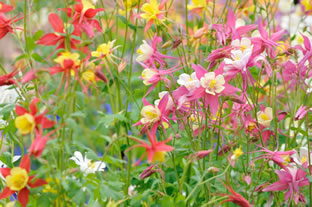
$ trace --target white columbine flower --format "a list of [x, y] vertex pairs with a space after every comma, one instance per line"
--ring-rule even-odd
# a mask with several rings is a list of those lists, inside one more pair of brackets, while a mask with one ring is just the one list
[[[291, 156], [294, 160], [294, 162], [298, 164], [299, 165], [303, 165], [306, 161], [307, 163], [309, 159], [308, 148], [306, 147], [300, 147], [299, 153], [300, 152], [298, 156], [298, 152], [297, 152]], [[311, 160], [310, 161], [310, 165], [312, 164], [312, 160]], [[311, 159], [312, 159], [312, 155], [311, 154]]]
[[246, 50], [232, 50], [231, 53], [231, 59], [227, 58], [224, 59], [225, 64], [224, 70], [226, 71], [230, 69], [235, 68], [241, 70], [243, 70], [246, 66], [252, 53], [252, 50], [248, 49], [244, 49]]
[[178, 84], [185, 87], [190, 91], [192, 91], [200, 86], [199, 80], [197, 79], [196, 74], [194, 71], [191, 75], [184, 73], [180, 75], [178, 80], [177, 81]]
[[137, 51], [137, 52], [139, 55], [136, 59], [137, 62], [144, 62], [150, 58], [154, 52], [153, 48], [144, 40], [143, 39], [143, 44], [141, 45], [140, 46], [138, 50]]
[[0, 100], [0, 104], [14, 104], [19, 96], [19, 94], [17, 92], [18, 89], [11, 88], [13, 87], [11, 86], [1, 86], [0, 89], [0, 95], [1, 93]]
[[216, 77], [214, 72], [207, 72], [209, 73], [205, 73], [205, 74], [200, 80], [200, 85], [204, 88], [206, 89], [205, 92], [212, 95], [216, 95], [216, 93], [221, 93], [225, 88], [224, 86], [225, 82], [224, 77], [221, 75], [217, 75]]
[[87, 174], [94, 173], [98, 171], [104, 171], [105, 167], [106, 169], [106, 165], [105, 163], [101, 161], [97, 161], [93, 162], [90, 160], [85, 156], [83, 157], [81, 153], [82, 152], [77, 151], [73, 154], [75, 155], [69, 159], [72, 160], [76, 163], [76, 164], [80, 166], [80, 170], [84, 173]]
[[251, 39], [245, 38], [240, 39], [242, 40], [236, 39], [231, 42], [231, 45], [235, 47], [243, 52], [246, 50], [250, 50], [248, 51], [252, 52], [253, 46], [250, 40]]

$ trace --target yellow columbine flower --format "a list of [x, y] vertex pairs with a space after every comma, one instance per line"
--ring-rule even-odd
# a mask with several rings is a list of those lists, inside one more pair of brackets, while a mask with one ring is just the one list
[[35, 120], [33, 116], [31, 114], [27, 113], [23, 114], [25, 115], [18, 116], [15, 120], [15, 125], [17, 129], [18, 129], [21, 134], [26, 134], [30, 133], [34, 130], [36, 123], [35, 125]]
[[90, 54], [94, 57], [99, 57], [103, 56], [104, 57], [108, 57], [108, 59], [111, 54], [113, 49], [113, 47], [115, 40], [114, 41], [110, 41], [107, 43], [102, 44], [97, 47], [96, 51], [94, 51]]
[[305, 11], [309, 12], [307, 11], [312, 11], [312, 5], [311, 0], [302, 0], [301, 3], [305, 8]]
[[187, 6], [188, 10], [192, 10], [198, 8], [206, 8], [208, 5], [206, 0], [192, 0], [192, 5], [189, 5]]
[[80, 63], [80, 58], [79, 60], [80, 55], [78, 53], [62, 52], [61, 55], [54, 59], [55, 62], [59, 64], [63, 67], [64, 67], [64, 61], [67, 60], [71, 60], [73, 61], [75, 66], [78, 66]]
[[141, 12], [142, 10], [143, 14], [141, 14], [141, 18], [146, 19], [148, 21], [152, 19], [155, 20], [157, 20], [157, 15], [160, 14], [159, 8], [159, 4], [158, 4], [157, 0], [150, 0], [150, 2], [148, 3], [143, 4], [142, 9], [141, 7]]
[[18, 191], [26, 187], [27, 183], [29, 178], [28, 177], [27, 171], [24, 169], [19, 167], [15, 167], [11, 169], [10, 173], [11, 174], [6, 177], [6, 183], [10, 190], [14, 191]]
[[82, 78], [87, 81], [95, 83], [95, 73], [93, 71], [89, 70], [86, 71], [82, 73]]
[[165, 162], [165, 158], [166, 152], [162, 151], [156, 151], [152, 159], [152, 163], [161, 162]]
[[243, 155], [243, 152], [241, 147], [235, 149], [231, 158], [232, 160], [236, 160], [238, 158], [242, 155]]

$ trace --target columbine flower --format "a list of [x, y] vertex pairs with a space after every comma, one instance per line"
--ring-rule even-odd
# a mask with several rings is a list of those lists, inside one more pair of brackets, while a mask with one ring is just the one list
[[22, 159], [22, 160], [19, 167], [15, 167], [11, 169], [9, 168], [1, 168], [0, 170], [2, 175], [6, 180], [6, 186], [0, 194], [0, 199], [4, 199], [8, 197], [16, 192], [18, 192], [18, 200], [21, 204], [23, 207], [27, 207], [26, 206], [28, 202], [29, 193], [30, 193], [29, 189], [39, 187], [48, 183], [44, 180], [40, 179], [39, 178], [34, 181], [33, 181], [35, 176], [29, 176], [30, 168], [31, 164], [30, 157], [29, 155], [25, 155]]
[[250, 39], [246, 38], [242, 38], [241, 40], [237, 39], [233, 40], [231, 44], [234, 48], [241, 50], [243, 53], [246, 50], [248, 50], [252, 51], [253, 47], [253, 45], [251, 43]]
[[209, 73], [205, 73], [205, 74], [200, 80], [200, 84], [204, 89], [205, 87], [205, 92], [209, 94], [214, 95], [221, 93], [225, 88], [224, 86], [225, 82], [223, 75], [217, 75], [216, 77], [214, 72], [207, 72]]
[[200, 83], [196, 76], [196, 73], [194, 72], [190, 75], [189, 75], [185, 73], [184, 73], [180, 75], [178, 80], [177, 81], [178, 84], [185, 87], [190, 91], [192, 91], [200, 86]]
[[0, 86], [0, 95], [1, 93], [0, 100], [0, 104], [14, 104], [19, 96], [18, 91], [17, 93], [18, 89], [11, 88], [10, 86]]
[[241, 147], [237, 148], [234, 150], [232, 157], [231, 155], [231, 160], [237, 160], [242, 154], [243, 156], [243, 152]]
[[154, 52], [154, 49], [144, 40], [143, 39], [143, 44], [141, 45], [140, 46], [138, 50], [137, 51], [137, 52], [139, 55], [136, 59], [137, 62], [144, 62], [150, 59]]
[[94, 173], [98, 171], [104, 171], [106, 167], [106, 165], [105, 163], [101, 161], [97, 161], [93, 162], [90, 160], [85, 156], [83, 157], [81, 153], [82, 152], [77, 151], [73, 154], [75, 155], [69, 159], [72, 160], [76, 163], [76, 164], [80, 166], [80, 170], [84, 173], [87, 174]]
[[264, 192], [273, 191], [281, 191], [288, 190], [285, 194], [285, 203], [289, 202], [290, 204], [293, 200], [296, 205], [299, 203], [305, 204], [306, 202], [304, 195], [301, 193], [299, 188], [304, 186], [309, 185], [309, 181], [306, 177], [306, 172], [299, 168], [293, 167], [289, 167], [284, 169], [275, 171], [278, 176], [280, 180], [268, 186], [263, 189]]
[[[299, 153], [297, 152], [291, 156], [296, 164], [306, 166], [308, 164], [309, 158], [308, 148], [306, 147], [300, 147], [300, 151], [299, 152], [301, 153], [297, 154]], [[310, 165], [312, 164], [312, 154], [311, 156]]]
[[152, 105], [146, 105], [148, 106], [144, 106], [141, 111], [141, 117], [142, 115], [141, 122], [143, 124], [150, 123], [154, 123], [160, 120], [161, 112], [158, 107], [156, 107]]
[[29, 106], [30, 110], [31, 111], [29, 111], [23, 107], [16, 105], [16, 113], [18, 116], [15, 120], [15, 125], [21, 134], [27, 134], [31, 133], [35, 130], [34, 129], [38, 130], [38, 126], [41, 125], [43, 129], [47, 128], [50, 128], [54, 126], [55, 122], [48, 119], [44, 116], [46, 112], [37, 115], [38, 109], [36, 105], [41, 100], [37, 98], [33, 99]]
[[257, 112], [257, 117], [259, 124], [263, 125], [265, 127], [269, 127], [272, 120], [273, 119], [272, 108], [268, 107], [266, 107], [264, 111], [261, 111]]
[[99, 45], [96, 50], [91, 53], [92, 57], [96, 57], [103, 60], [105, 62], [107, 60], [113, 63], [115, 63], [112, 58], [116, 58], [117, 57], [113, 55], [113, 51], [119, 46], [115, 47], [114, 46], [115, 40], [111, 41], [107, 42], [109, 43], [104, 43]]
[[141, 10], [142, 12], [140, 16], [141, 18], [146, 20], [147, 22], [144, 31], [145, 34], [148, 29], [149, 29], [151, 25], [155, 22], [161, 21], [165, 16], [165, 12], [163, 11], [161, 11], [165, 4], [166, 0], [163, 0], [160, 4], [156, 1], [158, 0], [150, 0], [149, 2], [142, 5]]

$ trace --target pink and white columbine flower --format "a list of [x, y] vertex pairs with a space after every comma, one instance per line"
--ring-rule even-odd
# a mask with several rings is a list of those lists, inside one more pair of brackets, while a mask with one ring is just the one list
[[137, 62], [145, 64], [147, 67], [154, 68], [158, 68], [156, 64], [160, 64], [159, 65], [161, 69], [165, 69], [166, 63], [165, 59], [177, 59], [174, 57], [164, 55], [157, 51], [157, 44], [161, 42], [162, 42], [162, 38], [157, 36], [155, 36], [152, 41], [152, 44], [148, 44], [144, 39], [142, 44], [137, 51], [137, 52], [139, 55], [136, 60]]
[[300, 147], [299, 154], [297, 153], [299, 152], [297, 152], [290, 157], [292, 157], [294, 162], [300, 166], [307, 167], [307, 166], [312, 164], [312, 155], [310, 155], [311, 157], [310, 156], [311, 161], [310, 159], [310, 164], [308, 164], [309, 162], [309, 155], [308, 148], [306, 147]]
[[209, 73], [205, 73], [205, 74], [200, 80], [200, 84], [204, 89], [205, 87], [205, 92], [209, 94], [214, 95], [221, 93], [225, 88], [224, 86], [225, 82], [224, 76], [219, 74], [219, 75], [216, 76], [214, 72], [207, 72]]
[[309, 181], [307, 177], [306, 176], [306, 172], [303, 170], [299, 168], [292, 166], [293, 167], [288, 167], [284, 169], [275, 171], [278, 176], [280, 180], [268, 186], [263, 189], [264, 192], [275, 191], [281, 191], [288, 190], [285, 194], [285, 203], [289, 203], [293, 200], [296, 205], [299, 203], [305, 204], [306, 202], [304, 195], [301, 193], [299, 188], [304, 186], [309, 185]]
[[221, 65], [218, 69], [213, 72], [209, 72], [205, 69], [202, 66], [193, 64], [192, 66], [196, 73], [197, 79], [201, 80], [200, 81], [200, 87], [196, 88], [188, 98], [189, 101], [194, 100], [196, 100], [202, 98], [206, 108], [209, 104], [209, 107], [212, 113], [215, 114], [217, 113], [219, 105], [219, 101], [218, 96], [221, 95], [235, 95], [235, 91], [236, 92], [240, 90], [228, 84], [227, 82], [229, 79], [223, 76], [223, 67], [222, 63]]

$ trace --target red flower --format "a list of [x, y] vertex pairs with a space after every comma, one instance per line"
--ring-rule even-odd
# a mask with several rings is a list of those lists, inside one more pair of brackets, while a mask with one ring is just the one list
[[[12, 23], [16, 22], [23, 18], [24, 17], [17, 18], [17, 16], [14, 17], [10, 19], [6, 19], [6, 17], [2, 14], [0, 12], [0, 39], [2, 39], [6, 34], [10, 32], [12, 33], [14, 32], [12, 27]], [[1, 12], [1, 8], [0, 10]], [[18, 29], [20, 29], [19, 27]]]
[[6, 186], [0, 194], [0, 199], [4, 199], [16, 192], [18, 192], [18, 196], [17, 198], [20, 203], [24, 207], [27, 205], [29, 197], [29, 192], [30, 194], [29, 188], [35, 188], [47, 184], [46, 180], [41, 179], [37, 179], [33, 181], [35, 176], [29, 176], [29, 173], [31, 165], [30, 157], [29, 155], [25, 155], [22, 160], [19, 167], [15, 167], [11, 169], [9, 168], [1, 168], [0, 171], [3, 176], [6, 180]]
[[15, 120], [15, 124], [22, 134], [24, 134], [31, 133], [35, 128], [37, 132], [38, 130], [38, 126], [41, 125], [43, 129], [50, 128], [54, 126], [55, 122], [50, 120], [44, 116], [47, 112], [43, 112], [43, 113], [37, 115], [38, 110], [37, 106], [36, 106], [39, 101], [40, 103], [40, 99], [36, 98], [31, 101], [29, 108], [31, 109], [29, 111], [23, 107], [21, 106], [16, 105], [16, 113], [18, 116]]
[[[37, 44], [46, 45], [46, 46], [50, 46], [58, 44], [56, 50], [61, 48], [65, 48], [66, 31], [65, 31], [63, 22], [61, 18], [56, 14], [55, 13], [51, 13], [49, 16], [49, 21], [55, 32], [53, 33], [49, 33], [40, 38], [37, 42]], [[76, 49], [75, 45], [79, 43], [79, 41], [75, 39], [71, 38], [70, 39], [71, 48]], [[71, 35], [79, 35], [79, 31], [75, 28]]]
[[12, 85], [17, 83], [15, 82], [17, 81], [13, 80], [13, 78], [18, 72], [16, 68], [15, 70], [14, 70], [10, 73], [0, 76], [0, 86], [8, 85]]
[[100, 32], [102, 32], [102, 29], [98, 20], [94, 19], [93, 19], [99, 11], [104, 11], [104, 9], [102, 8], [97, 8], [97, 9], [92, 5], [84, 5], [82, 1], [81, 0], [77, 0], [75, 1], [79, 3], [74, 5], [74, 13], [71, 8], [67, 8], [67, 13], [66, 9], [62, 9], [67, 15], [68, 17], [73, 18], [72, 24], [76, 26], [79, 31], [79, 32], [83, 31], [87, 34], [90, 39], [94, 36], [94, 29], [96, 29]]
[[251, 205], [242, 195], [238, 193], [233, 190], [229, 183], [226, 186], [226, 184], [222, 182], [223, 184], [226, 188], [232, 194], [227, 194], [223, 193], [221, 194], [217, 194], [220, 196], [224, 196], [228, 199], [222, 201], [222, 202], [218, 204], [220, 205], [226, 202], [231, 202], [235, 204], [236, 204], [241, 207], [251, 207]]
[[50, 138], [50, 135], [54, 133], [57, 130], [54, 130], [50, 132], [44, 136], [41, 134], [43, 133], [42, 128], [40, 132], [36, 131], [36, 137], [34, 141], [32, 143], [29, 149], [29, 152], [30, 154], [35, 156], [36, 157], [40, 157], [43, 152], [43, 151], [45, 148], [47, 141], [53, 138]]
[[0, 2], [0, 13], [5, 13], [10, 11], [13, 10], [14, 7], [10, 5], [5, 4], [2, 2]]

